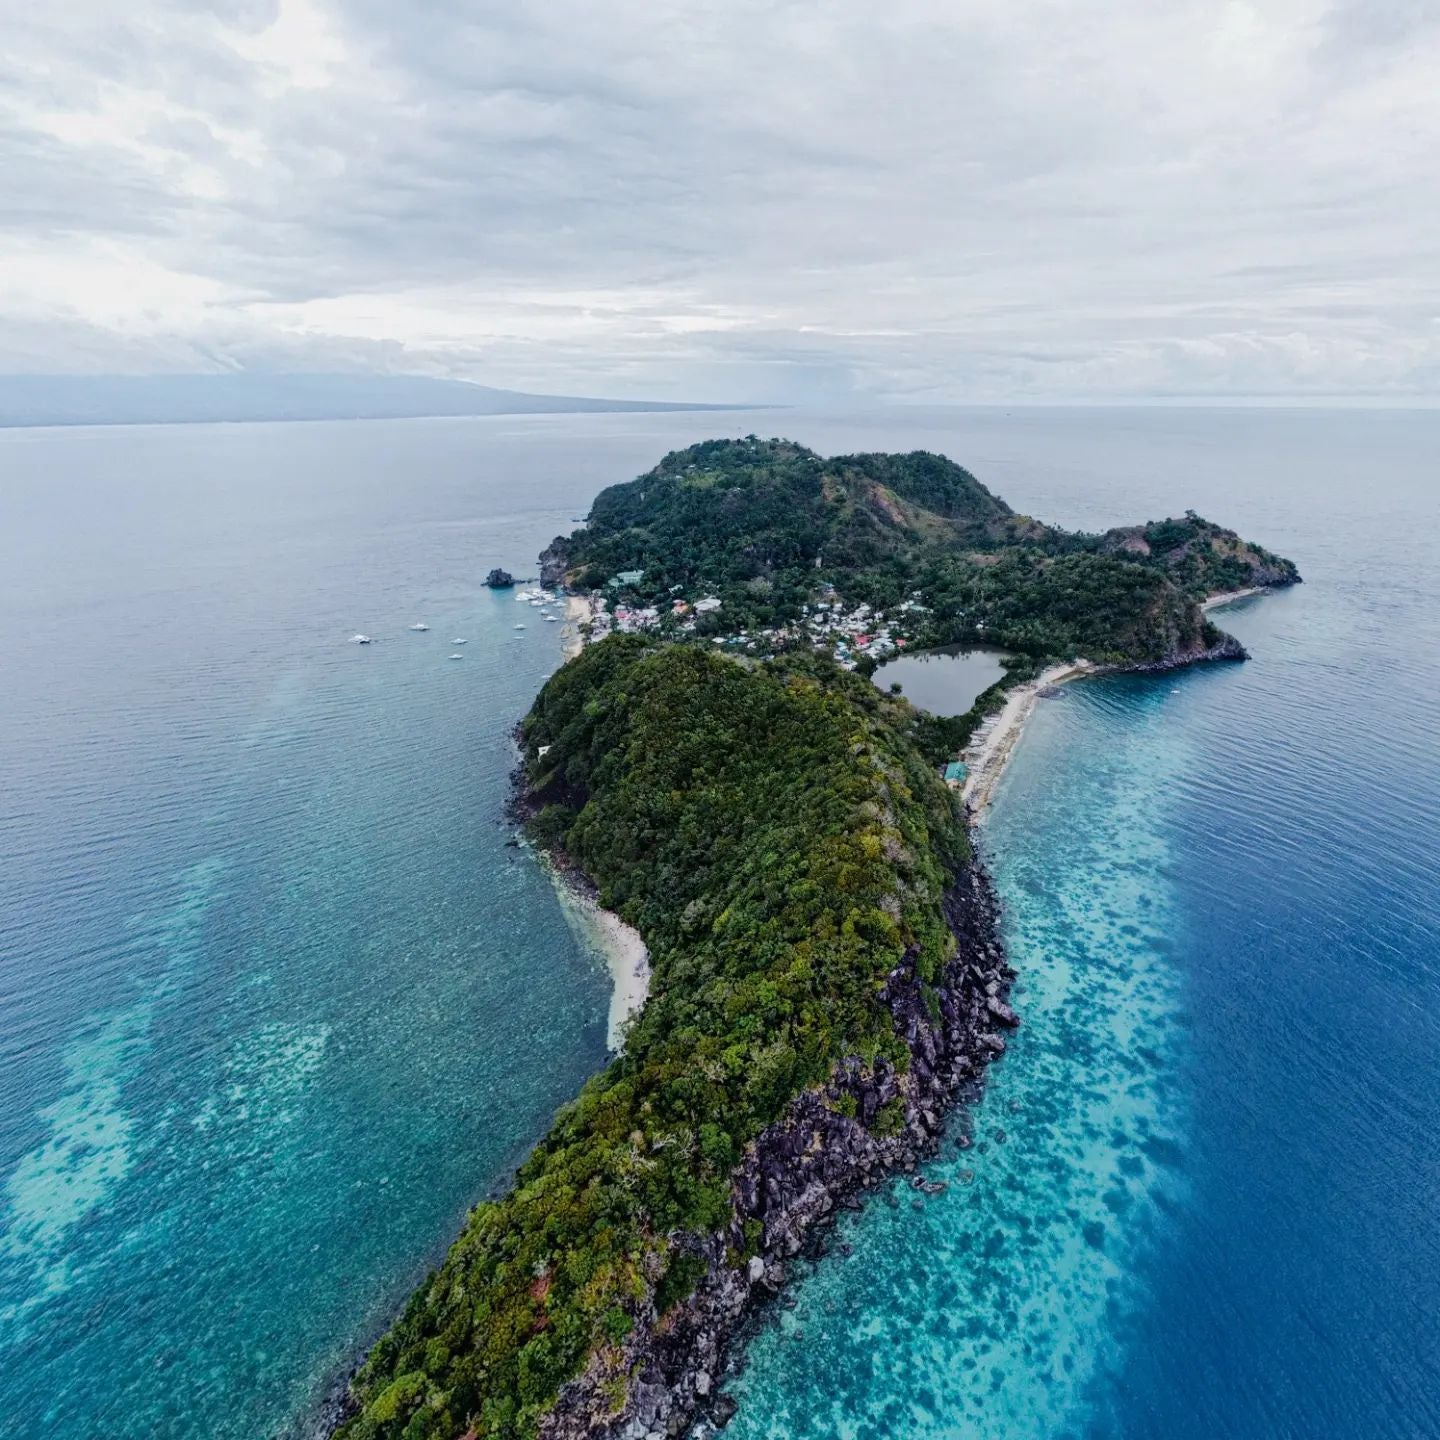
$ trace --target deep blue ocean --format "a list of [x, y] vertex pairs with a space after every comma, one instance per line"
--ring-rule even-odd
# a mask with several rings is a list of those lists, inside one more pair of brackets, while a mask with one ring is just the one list
[[844, 1226], [855, 1253], [822, 1265], [751, 1347], [734, 1437], [1192, 1439], [1440, 1436], [1440, 414], [1404, 412], [928, 410], [842, 417], [785, 412], [0, 432], [0, 1434], [254, 1438], [291, 1432], [603, 1054], [607, 980], [502, 822], [512, 726], [559, 657], [558, 627], [478, 583], [492, 563], [529, 574], [536, 551], [607, 485], [710, 433], [784, 433], [824, 450], [930, 447], [959, 459], [1020, 510], [1089, 528], [1197, 508], [1298, 561], [1308, 584], [1216, 615], [1253, 650], [1251, 663], [1157, 678], [1080, 682], [1040, 705], [1006, 775], [981, 840], [1003, 898], [1024, 1024], [973, 1119], [977, 1144], [936, 1160], [943, 1196], [898, 1187]]

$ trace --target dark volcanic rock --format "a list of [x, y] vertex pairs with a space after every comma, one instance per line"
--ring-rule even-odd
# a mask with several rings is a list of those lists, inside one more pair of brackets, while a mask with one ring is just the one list
[[[721, 1233], [673, 1235], [672, 1241], [704, 1259], [709, 1268], [694, 1294], [660, 1319], [647, 1303], [626, 1342], [565, 1386], [538, 1428], [543, 1440], [646, 1440], [683, 1434], [701, 1416], [718, 1428], [729, 1422], [735, 1403], [716, 1388], [733, 1345], [787, 1283], [787, 1261], [803, 1251], [816, 1255], [821, 1235], [839, 1208], [856, 1208], [863, 1190], [888, 1173], [913, 1171], [936, 1147], [944, 1114], [959, 1100], [974, 1098], [985, 1063], [1006, 1048], [991, 1026], [1018, 1024], [1004, 997], [1013, 976], [998, 940], [998, 907], [984, 873], [976, 864], [959, 875], [945, 899], [945, 914], [958, 946], [928, 995], [909, 954], [889, 974], [881, 995], [912, 1058], [904, 1073], [882, 1059], [869, 1068], [854, 1056], [837, 1063], [827, 1087], [797, 1095], [782, 1118], [761, 1133], [732, 1175], [733, 1222]], [[945, 1187], [916, 1175], [911, 1184], [922, 1195], [939, 1194]], [[621, 1409], [613, 1409], [614, 1384], [632, 1376]], [[759, 1254], [748, 1255], [747, 1227], [761, 1236]], [[876, 1117], [887, 1107], [885, 1132], [876, 1129]], [[894, 1102], [899, 1101], [900, 1122], [894, 1125]]]
[[1243, 661], [1249, 658], [1248, 653], [1235, 637], [1223, 632], [1215, 643], [1176, 651], [1159, 660], [1132, 663], [1119, 667], [1128, 673], [1152, 674], [1166, 672], [1187, 667], [1194, 664], [1231, 661]]
[[1008, 1004], [997, 996], [987, 996], [986, 1003], [986, 1009], [995, 1019], [999, 1023], [1008, 1028], [1016, 1028], [1019, 1023], [1018, 1017]]

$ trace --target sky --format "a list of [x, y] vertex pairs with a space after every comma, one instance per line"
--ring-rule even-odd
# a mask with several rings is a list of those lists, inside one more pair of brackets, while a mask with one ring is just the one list
[[1440, 0], [682, 0], [217, 0], [207, 5], [169, 0], [0, 0], [0, 374], [306, 370], [428, 374], [551, 393], [726, 401], [966, 403], [1151, 399], [1428, 402], [1440, 393]]

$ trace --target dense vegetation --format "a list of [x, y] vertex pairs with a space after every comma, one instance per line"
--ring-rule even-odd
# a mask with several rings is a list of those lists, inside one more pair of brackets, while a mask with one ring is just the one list
[[[704, 1269], [688, 1239], [731, 1232], [740, 1265], [759, 1240], [734, 1214], [730, 1176], [745, 1148], [802, 1090], [822, 1084], [842, 1057], [909, 1063], [878, 990], [903, 955], [928, 983], [955, 946], [941, 909], [946, 883], [969, 854], [962, 820], [934, 768], [1001, 697], [1002, 682], [961, 718], [924, 716], [811, 651], [798, 629], [795, 650], [760, 665], [626, 635], [591, 646], [547, 682], [523, 727], [534, 837], [572, 859], [599, 887], [601, 902], [640, 929], [652, 955], [652, 990], [618, 1057], [560, 1114], [503, 1199], [476, 1207], [447, 1258], [372, 1352], [353, 1385], [362, 1409], [341, 1430], [346, 1440], [529, 1440], [565, 1382], [587, 1369], [620, 1410], [631, 1380], [620, 1357], [625, 1336], [692, 1293]], [[934, 454], [821, 457], [795, 444], [751, 439], [699, 444], [597, 497], [587, 528], [551, 546], [546, 573], [665, 611], [665, 625], [695, 624], [695, 637], [790, 624], [823, 592], [900, 614], [916, 642], [985, 638], [1018, 652], [1011, 679], [1056, 654], [1133, 662], [1193, 651], [1218, 637], [1195, 603], [1212, 591], [1297, 580], [1294, 567], [1193, 514], [1100, 535], [1069, 534], [1015, 513], [962, 468]], [[722, 609], [675, 610], [676, 597], [722, 596]]]
[[[676, 1237], [725, 1227], [733, 1217], [728, 1177], [743, 1148], [804, 1087], [823, 1081], [841, 1055], [909, 1059], [876, 992], [902, 954], [915, 954], [920, 975], [931, 980], [955, 944], [940, 912], [947, 877], [969, 852], [953, 799], [913, 743], [917, 718], [908, 705], [812, 656], [750, 666], [704, 651], [618, 636], [588, 649], [549, 680], [524, 724], [525, 765], [541, 808], [534, 825], [597, 881], [603, 902], [639, 928], [652, 952], [652, 993], [619, 1056], [559, 1116], [503, 1200], [478, 1207], [444, 1263], [372, 1353], [355, 1385], [364, 1410], [343, 1429], [347, 1439], [529, 1436], [561, 1385], [597, 1354], [602, 1364], [650, 1302], [662, 1311], [692, 1291], [701, 1269]], [[622, 1369], [613, 1376], [617, 1408], [627, 1381]]]
[[828, 459], [789, 441], [711, 441], [671, 454], [644, 476], [600, 493], [585, 529], [557, 540], [551, 549], [573, 586], [596, 589], [622, 571], [643, 570], [643, 579], [623, 590], [629, 598], [663, 604], [672, 594], [710, 592], [723, 598], [723, 612], [706, 618], [699, 633], [787, 624], [824, 583], [846, 598], [889, 609], [918, 591], [930, 609], [922, 643], [985, 639], [1026, 654], [1122, 661], [1148, 660], [1214, 643], [1219, 636], [1195, 603], [1214, 592], [1298, 580], [1294, 565], [1193, 514], [1096, 535], [1065, 532], [1015, 513], [962, 467], [932, 453], [847, 455]]

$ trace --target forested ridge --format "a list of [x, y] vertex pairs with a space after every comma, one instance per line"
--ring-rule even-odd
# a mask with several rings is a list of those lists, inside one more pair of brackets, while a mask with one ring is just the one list
[[585, 528], [555, 540], [548, 554], [552, 571], [580, 590], [606, 587], [619, 573], [644, 572], [622, 589], [635, 603], [665, 604], [669, 596], [714, 593], [724, 605], [697, 628], [702, 636], [749, 626], [781, 626], [797, 618], [820, 586], [885, 611], [918, 594], [930, 611], [923, 644], [982, 639], [1034, 657], [1085, 657], [1101, 662], [1145, 662], [1214, 644], [1220, 637], [1197, 603], [1213, 592], [1298, 581], [1295, 565], [1193, 513], [1095, 534], [1068, 532], [1016, 513], [967, 471], [944, 457], [923, 452], [823, 457], [790, 440], [707, 441], [668, 455], [652, 471], [598, 495]]
[[904, 1068], [910, 1057], [877, 993], [903, 955], [929, 980], [955, 948], [941, 905], [950, 876], [969, 856], [956, 802], [909, 739], [916, 718], [908, 705], [816, 658], [749, 666], [702, 650], [618, 636], [586, 650], [547, 682], [522, 728], [537, 834], [566, 851], [599, 885], [601, 901], [640, 929], [652, 954], [653, 987], [622, 1052], [558, 1117], [503, 1199], [477, 1207], [441, 1269], [417, 1292], [399, 1323], [376, 1345], [354, 1386], [364, 1408], [341, 1432], [347, 1437], [529, 1437], [561, 1386], [638, 1322], [685, 1298], [703, 1270], [676, 1238], [723, 1229], [732, 1220], [731, 1171], [747, 1145], [803, 1089], [822, 1083], [842, 1056]]
[[[904, 617], [908, 639], [988, 639], [1020, 653], [1013, 677], [1056, 655], [1132, 664], [1194, 656], [1221, 638], [1197, 604], [1214, 591], [1297, 581], [1295, 566], [1193, 514], [1095, 535], [1067, 533], [1016, 513], [952, 461], [926, 453], [825, 458], [790, 442], [750, 439], [697, 444], [597, 498], [587, 528], [557, 540], [542, 558], [548, 577], [648, 608], [654, 636], [616, 634], [587, 648], [548, 680], [522, 725], [524, 806], [531, 837], [585, 872], [602, 902], [640, 930], [652, 957], [652, 989], [619, 1054], [557, 1117], [503, 1198], [476, 1206], [454, 1246], [356, 1374], [343, 1440], [516, 1440], [609, 1433], [611, 1416], [637, 1417], [643, 1381], [631, 1337], [660, 1337], [715, 1284], [774, 1261], [756, 1211], [741, 1208], [739, 1172], [801, 1112], [812, 1157], [826, 1129], [863, 1149], [917, 1124], [913, 1094], [896, 1085], [907, 1070], [936, 1108], [1003, 1043], [975, 1025], [1016, 1023], [1004, 1002], [999, 945], [960, 917], [958, 879], [971, 860], [962, 811], [934, 768], [979, 717], [926, 717], [814, 649], [814, 613], [846, 603]], [[764, 625], [782, 653], [758, 662], [666, 640], [679, 623], [694, 641]], [[556, 1427], [560, 1395], [586, 1398]], [[903, 973], [910, 986], [908, 1012], [890, 988]], [[980, 1054], [940, 1054], [957, 1036]], [[920, 1139], [939, 1123], [924, 1108]]]

